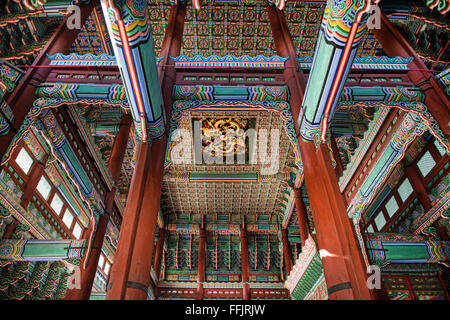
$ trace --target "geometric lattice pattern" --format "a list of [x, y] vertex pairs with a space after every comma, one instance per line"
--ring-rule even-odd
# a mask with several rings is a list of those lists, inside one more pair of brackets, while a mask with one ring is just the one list
[[321, 22], [325, 6], [325, 3], [306, 3], [298, 1], [288, 1], [284, 10], [284, 14], [288, 23], [289, 30], [296, 49], [297, 55], [298, 57], [309, 56], [314, 56], [314, 50], [320, 28], [320, 22]]
[[[95, 21], [94, 14], [93, 12], [88, 18], [85, 23], [77, 37], [70, 51], [72, 53], [76, 53], [82, 55], [89, 53], [95, 55], [99, 55], [103, 53], [106, 53], [99, 35], [99, 27]], [[101, 14], [98, 18], [104, 18]]]

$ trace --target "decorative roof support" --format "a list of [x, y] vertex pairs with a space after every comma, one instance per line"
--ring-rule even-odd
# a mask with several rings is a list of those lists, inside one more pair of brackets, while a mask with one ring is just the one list
[[[448, 256], [450, 252], [450, 242], [446, 241], [431, 240], [426, 237], [416, 235], [381, 233], [373, 233], [367, 238], [371, 239], [365, 242], [369, 260], [373, 263], [378, 265], [385, 266], [391, 263], [440, 263], [449, 268], [450, 261]], [[406, 245], [408, 249], [405, 250]]]
[[[97, 225], [91, 227], [95, 229], [95, 235], [93, 239], [92, 250], [85, 260], [80, 279], [81, 287], [78, 289], [69, 289], [66, 299], [79, 300], [88, 300], [91, 294], [92, 289], [102, 248], [110, 217], [113, 213], [114, 198], [116, 193], [115, 185], [111, 190], [106, 193], [104, 201], [105, 203], [105, 211], [100, 217]], [[108, 165], [113, 180], [116, 185], [119, 180], [129, 136], [131, 129], [132, 119], [129, 114], [124, 114], [121, 121], [119, 131], [114, 140]]]
[[[81, 29], [69, 29], [67, 26], [67, 21], [69, 17], [67, 17], [56, 30], [43, 49], [37, 57], [20, 82], [16, 87], [7, 101], [7, 103], [11, 109], [11, 124], [4, 130], [2, 138], [0, 142], [0, 157], [2, 158], [13, 140], [15, 135], [19, 130], [28, 112], [32, 107], [35, 97], [36, 86], [46, 81], [47, 77], [51, 71], [51, 68], [41, 68], [40, 66], [48, 65], [50, 61], [47, 55], [52, 55], [58, 53], [67, 54]], [[81, 25], [83, 25], [91, 13], [94, 7], [93, 4], [80, 5], [80, 17]]]
[[[319, 253], [314, 239], [310, 235], [305, 241], [300, 254], [291, 272], [287, 278], [284, 286], [289, 290], [292, 298], [296, 300], [304, 300], [316, 285], [323, 277], [324, 272]], [[327, 289], [325, 285], [325, 292]]]
[[[409, 63], [410, 70], [408, 75], [412, 82], [425, 93], [425, 98], [424, 103], [431, 114], [438, 123], [445, 136], [448, 136], [450, 129], [450, 102], [448, 96], [430, 72], [422, 60], [403, 36], [392, 24], [382, 12], [381, 15], [381, 28], [372, 30], [375, 36], [382, 46], [384, 50], [390, 57], [399, 56], [405, 58], [413, 58]], [[443, 1], [448, 6], [450, 5], [448, 1]], [[433, 1], [437, 4], [438, 1]]]
[[427, 5], [431, 10], [436, 9], [443, 15], [446, 15], [450, 10], [450, 1], [446, 0], [425, 0]]
[[18, 261], [54, 261], [69, 260], [67, 261], [81, 260], [84, 254], [86, 247], [86, 240], [36, 240], [14, 239], [4, 239], [0, 241], [0, 259], [4, 259]]
[[[314, 224], [317, 231], [319, 251], [323, 252], [321, 256], [326, 281], [329, 288], [330, 299], [374, 299], [374, 294], [366, 287], [367, 273], [361, 252], [357, 248], [357, 241], [353, 235], [354, 227], [347, 217], [345, 201], [339, 187], [337, 179], [332, 165], [328, 149], [325, 144], [319, 144], [318, 150], [312, 141], [317, 133], [322, 119], [318, 119], [316, 131], [311, 131], [308, 139], [298, 139], [299, 147], [303, 164], [304, 179], [312, 209]], [[298, 110], [304, 99], [305, 86], [305, 77], [296, 60], [288, 59], [293, 61], [293, 68], [286, 68], [284, 75], [290, 94], [289, 102], [295, 123], [295, 128], [297, 135], [304, 135], [304, 131], [299, 133], [299, 126], [304, 130], [303, 111]], [[272, 31], [277, 53], [283, 56], [296, 56], [295, 48], [288, 32], [285, 19], [274, 7], [267, 6]], [[364, 1], [332, 1], [328, 0], [327, 13], [333, 12], [338, 18], [346, 14], [347, 23], [350, 14], [351, 21], [355, 16], [351, 14], [359, 11], [363, 12], [368, 3]], [[321, 78], [316, 79], [317, 83], [322, 83], [328, 79], [321, 68], [329, 68], [332, 55], [337, 49], [325, 41], [325, 31], [321, 31], [320, 42], [316, 47], [316, 53], [321, 45], [327, 50], [321, 50], [321, 57], [316, 56], [316, 60], [313, 67], [322, 72]], [[339, 40], [339, 31], [347, 35], [341, 42], [340, 52], [343, 57], [346, 40], [350, 32], [350, 27], [335, 20], [328, 35]], [[358, 24], [352, 29], [352, 37], [357, 40], [362, 35], [358, 33]], [[346, 52], [346, 64], [352, 55], [352, 46], [348, 44]], [[344, 73], [349, 70], [343, 69], [339, 77], [343, 82], [336, 85], [345, 83]], [[326, 13], [323, 26], [327, 26], [327, 15]], [[309, 82], [313, 78], [313, 70]], [[318, 106], [311, 105], [314, 109]], [[323, 60], [320, 64], [317, 60]]]
[[327, 128], [337, 104], [342, 90], [352, 66], [358, 46], [367, 27], [363, 20], [363, 15], [369, 10], [372, 3], [379, 1], [361, 0], [344, 2], [328, 1], [325, 11], [315, 51], [313, 64], [306, 88], [298, 123], [302, 138], [307, 141], [314, 141], [319, 134], [321, 142], [325, 142]]
[[160, 138], [164, 134], [166, 121], [160, 83], [158, 77], [153, 41], [149, 23], [147, 6], [145, 1], [136, 1], [118, 2], [114, 0], [102, 0], [102, 6], [109, 33], [112, 40], [113, 47], [123, 79], [136, 128], [143, 141]]
[[[372, 170], [366, 174], [366, 178], [351, 202], [348, 207], [348, 215], [352, 218], [357, 229], [357, 234], [362, 244], [362, 236], [358, 227], [364, 211], [373, 200], [381, 188], [385, 183], [391, 174], [393, 170], [402, 160], [409, 145], [419, 136], [420, 136], [428, 129], [433, 133], [432, 127], [430, 127], [430, 122], [423, 118], [423, 112], [427, 110], [423, 105], [419, 104], [419, 108], [412, 108], [410, 112], [403, 114], [403, 119], [396, 128], [396, 130], [391, 139], [382, 152]], [[449, 151], [450, 147], [448, 141], [442, 141], [443, 145]], [[368, 264], [368, 259], [363, 250], [364, 258]], [[417, 111], [422, 110], [422, 113]], [[439, 135], [435, 138], [439, 138]]]
[[[160, 207], [161, 192], [167, 139], [163, 120], [171, 111], [171, 91], [167, 92], [168, 88], [172, 89], [175, 77], [170, 77], [170, 71], [175, 69], [162, 64], [158, 68], [160, 82], [151, 82], [156, 94], [148, 99], [156, 98], [162, 104], [154, 105], [155, 109], [150, 109], [150, 104], [145, 105], [147, 113], [142, 115], [151, 116], [155, 126], [148, 126], [152, 141], [150, 147], [144, 138], [140, 145], [131, 187], [129, 193], [115, 258], [115, 262], [111, 270], [110, 281], [107, 290], [107, 299], [147, 299], [150, 283], [151, 259], [153, 252], [154, 233]], [[124, 23], [112, 18], [120, 23], [121, 34], [126, 42], [122, 42], [118, 36], [118, 25], [112, 29], [113, 23], [109, 25], [109, 33], [114, 36], [116, 42], [126, 44], [128, 37], [132, 36], [130, 45], [135, 55], [131, 55], [140, 59], [146, 57], [145, 61], [141, 61], [145, 66], [144, 70], [152, 70], [147, 76], [158, 79], [154, 57], [148, 18], [147, 1], [133, 1], [132, 8], [126, 7], [123, 3], [122, 8], [129, 18], [128, 30], [124, 31]], [[166, 34], [161, 52], [166, 52], [170, 55], [178, 56], [181, 47], [182, 33], [185, 17], [185, 6], [177, 4], [172, 6], [166, 30], [175, 30]], [[151, 89], [146, 81], [137, 83], [125, 83], [127, 90], [144, 85], [144, 89]], [[104, 12], [107, 17], [109, 13], [118, 12], [109, 10], [114, 3], [103, 1]], [[123, 56], [119, 59], [125, 69], [125, 62], [130, 60], [130, 56]], [[140, 116], [142, 109], [137, 110], [135, 115]], [[120, 55], [120, 50], [116, 49], [116, 58]], [[147, 47], [152, 53], [142, 49]], [[132, 75], [135, 80], [138, 74]], [[165, 108], [161, 107], [164, 100]], [[148, 92], [143, 90], [140, 94]]]

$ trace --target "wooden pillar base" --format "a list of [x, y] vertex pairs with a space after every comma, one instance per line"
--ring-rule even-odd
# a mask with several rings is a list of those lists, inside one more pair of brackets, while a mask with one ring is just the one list
[[345, 203], [339, 188], [336, 176], [330, 160], [327, 147], [322, 143], [316, 151], [314, 143], [299, 140], [300, 149], [304, 166], [305, 182], [312, 209], [312, 213], [317, 236], [317, 243], [321, 258], [330, 299], [335, 300], [364, 300], [375, 299], [374, 294], [367, 286], [367, 278], [366, 269], [358, 243], [354, 234], [354, 227], [347, 215]]

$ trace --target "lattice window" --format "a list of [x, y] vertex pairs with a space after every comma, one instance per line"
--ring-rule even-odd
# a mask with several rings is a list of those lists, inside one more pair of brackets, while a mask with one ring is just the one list
[[398, 193], [403, 202], [405, 202], [410, 195], [412, 194], [413, 190], [413, 189], [408, 179], [407, 177], [399, 187], [398, 189]]
[[392, 196], [387, 202], [385, 206], [387, 212], [390, 218], [391, 217], [392, 217], [399, 208], [398, 204], [394, 196]]
[[376, 225], [378, 230], [381, 230], [384, 225], [386, 224], [386, 220], [382, 212], [380, 211], [377, 216], [376, 216], [374, 220], [375, 224]]
[[446, 154], [446, 150], [445, 149], [442, 145], [438, 140], [435, 140], [434, 143], [435, 146], [438, 151], [442, 157]]
[[51, 186], [47, 179], [43, 176], [42, 176], [36, 188], [37, 190], [45, 200], [47, 200], [50, 193], [52, 187]]
[[26, 150], [25, 148], [22, 148], [18, 154], [15, 160], [15, 161], [22, 170], [23, 170], [26, 175], [28, 174], [34, 161], [32, 157], [30, 155]]
[[428, 150], [417, 163], [417, 165], [423, 177], [426, 177], [434, 167], [436, 164], [436, 163], [431, 154]]

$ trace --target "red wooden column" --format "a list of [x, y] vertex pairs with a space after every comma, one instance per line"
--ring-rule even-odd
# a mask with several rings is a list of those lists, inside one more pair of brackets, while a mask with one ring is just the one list
[[129, 138], [130, 131], [133, 123], [133, 120], [131, 114], [123, 114], [122, 118], [120, 123], [118, 132], [114, 140], [109, 160], [108, 161], [108, 167], [112, 176], [113, 181], [117, 184], [120, 178], [123, 163]]
[[304, 246], [305, 244], [306, 239], [308, 238], [310, 234], [310, 230], [309, 226], [307, 213], [305, 205], [303, 201], [300, 188], [296, 188], [294, 192], [295, 202], [297, 214], [297, 218], [300, 231], [301, 245]]
[[411, 283], [410, 278], [408, 274], [406, 274], [405, 273], [404, 278], [406, 284], [411, 297], [411, 300], [417, 300], [414, 290]]
[[374, 34], [386, 53], [391, 57], [395, 57], [400, 56], [404, 58], [408, 58], [412, 57], [413, 59], [409, 64], [410, 70], [408, 75], [412, 82], [425, 92], [425, 99], [424, 103], [439, 125], [445, 135], [449, 135], [450, 109], [450, 103], [448, 97], [435, 79], [434, 76], [428, 69], [422, 60], [399, 31], [391, 23], [384, 14], [381, 14], [381, 29], [373, 29]]
[[175, 61], [169, 57], [176, 57], [181, 53], [182, 40], [186, 11], [186, 4], [179, 4], [171, 7], [169, 15], [169, 19], [165, 31], [165, 35], [159, 56], [162, 56], [162, 60], [159, 62], [158, 73], [161, 85], [162, 94], [164, 98], [167, 119], [170, 119], [170, 114], [172, 109], [173, 99], [172, 95], [173, 85], [175, 84], [176, 72], [174, 67]]
[[292, 269], [293, 265], [293, 261], [292, 252], [288, 239], [287, 234], [287, 230], [282, 228], [281, 232], [282, 236], [283, 250], [284, 261], [285, 261], [286, 274], [289, 275]]
[[32, 198], [40, 179], [43, 174], [45, 170], [46, 163], [48, 158], [48, 154], [46, 154], [41, 161], [34, 163], [30, 173], [23, 193], [21, 199], [21, 205], [26, 211], [30, 201]]
[[[119, 237], [119, 243], [107, 290], [107, 299], [120, 299], [143, 300], [147, 298], [147, 292], [150, 285], [150, 274], [157, 218], [160, 203], [167, 139], [166, 135], [160, 139], [154, 140], [150, 143], [141, 143], [131, 186]], [[167, 119], [169, 120], [173, 101], [172, 93], [175, 77], [175, 68], [166, 66], [172, 62], [164, 63], [168, 56], [178, 56], [181, 48], [181, 43], [185, 17], [185, 5], [176, 5], [171, 7], [169, 19], [166, 29], [166, 34], [161, 53], [166, 57], [159, 63], [158, 72], [164, 100]], [[169, 76], [173, 73], [173, 77]]]
[[[160, 139], [151, 141], [151, 154], [150, 159], [151, 167], [145, 183], [145, 187], [139, 217], [139, 222], [137, 225], [133, 253], [130, 260], [130, 268], [126, 291], [124, 298], [138, 300], [147, 298], [147, 291], [145, 287], [149, 288], [150, 282], [150, 277], [151, 263], [153, 252], [158, 210], [160, 204], [167, 140], [167, 134]], [[164, 58], [159, 62], [158, 72], [165, 106], [166, 118], [170, 119], [173, 101], [172, 92], [176, 74], [173, 60], [168, 56], [178, 56], [181, 49], [186, 10], [185, 4], [179, 4], [171, 7], [165, 36], [160, 54]]]
[[450, 295], [445, 284], [441, 274], [438, 272], [437, 276], [440, 283], [444, 291], [446, 299], [449, 300], [450, 300]]
[[141, 205], [137, 225], [135, 231], [135, 240], [132, 249], [125, 295], [125, 300], [143, 300], [147, 298], [147, 291], [150, 284], [150, 276], [158, 211], [159, 210], [162, 186], [164, 157], [165, 156], [167, 137], [162, 140], [152, 140], [149, 168], [145, 183], [145, 186], [141, 200]]
[[204, 280], [205, 282], [205, 271], [206, 249], [206, 231], [204, 227], [202, 226], [199, 231], [199, 238], [198, 261], [198, 266], [197, 279], [198, 285], [196, 299], [199, 300], [203, 300], [204, 293], [203, 284]]
[[245, 225], [242, 225], [240, 230], [241, 252], [241, 268], [242, 272], [243, 292], [243, 300], [250, 300], [249, 274], [249, 269], [248, 246], [248, 242], [247, 231]]
[[[405, 172], [408, 179], [410, 181], [411, 185], [416, 193], [419, 200], [423, 207], [425, 212], [427, 212], [432, 208], [432, 204], [430, 199], [429, 199], [427, 190], [422, 177], [416, 165], [414, 164], [408, 164], [410, 165], [405, 164]], [[446, 241], [450, 240], [445, 230], [441, 227], [435, 222], [433, 225], [436, 229], [441, 240]]]
[[142, 198], [144, 191], [146, 178], [151, 165], [150, 158], [149, 143], [140, 143], [134, 171], [129, 191], [127, 202], [123, 216], [122, 224], [120, 230], [118, 244], [113, 265], [112, 266], [107, 289], [106, 299], [110, 299], [117, 300], [124, 299], [128, 276], [130, 260], [136, 235], [136, 228], [142, 203]]
[[159, 280], [160, 275], [162, 260], [163, 251], [164, 247], [165, 233], [165, 229], [161, 228], [159, 230], [159, 235], [154, 258], [153, 268], [156, 275]]
[[[326, 146], [322, 143], [317, 151], [313, 142], [306, 142], [299, 138], [299, 146], [304, 168], [304, 178], [312, 210], [312, 214], [317, 235], [317, 243], [321, 258], [330, 299], [374, 299], [374, 292], [368, 289], [366, 283], [367, 279], [366, 268], [358, 243], [353, 234], [354, 226], [347, 216], [346, 207], [343, 196], [340, 191], [336, 175]], [[267, 6], [268, 13], [277, 54], [284, 57], [289, 56], [288, 62], [294, 67], [285, 69], [284, 75], [286, 84], [289, 88], [290, 94], [290, 104], [296, 132], [298, 133], [298, 117], [304, 94], [305, 82], [303, 73], [298, 66], [295, 49], [291, 39], [283, 13], [272, 6]]]
[[418, 198], [420, 202], [424, 208], [425, 212], [429, 211], [431, 208], [431, 201], [428, 197], [428, 194], [426, 190], [425, 186], [423, 182], [423, 178], [420, 177], [417, 167], [413, 164], [409, 164], [411, 165], [405, 165], [405, 172], [407, 177], [411, 184], [411, 185], [416, 193]]
[[[112, 214], [114, 202], [114, 198], [116, 193], [116, 187], [112, 187], [114, 188], [105, 195], [105, 212], [100, 217], [96, 229], [89, 257], [86, 257], [87, 261], [86, 269], [83, 264], [80, 271], [81, 277], [80, 281], [81, 285], [79, 289], [71, 289], [67, 290], [65, 300], [89, 300], [91, 293], [97, 270], [98, 263], [106, 232], [109, 219]], [[114, 141], [108, 163], [108, 167], [112, 176], [114, 183], [117, 184], [119, 180], [122, 166], [126, 151], [130, 131], [132, 124], [132, 118], [130, 114], [126, 114], [122, 117], [119, 129]]]
[[[47, 77], [51, 71], [51, 68], [39, 67], [48, 65], [51, 62], [47, 55], [52, 55], [57, 53], [68, 54], [72, 45], [79, 33], [81, 29], [68, 29], [66, 22], [71, 17], [67, 16], [48, 41], [24, 76], [7, 101], [12, 110], [14, 117], [12, 127], [6, 135], [0, 137], [0, 158], [3, 157], [6, 151], [20, 127], [27, 114], [36, 98], [35, 95], [36, 87], [46, 81]], [[95, 7], [94, 1], [91, 1], [90, 4], [80, 5], [80, 11], [81, 25], [83, 25]]]
[[317, 236], [317, 242], [323, 266], [330, 299], [374, 299], [375, 292], [368, 289], [366, 284], [367, 278], [366, 269], [358, 242], [354, 234], [354, 227], [347, 215], [345, 203], [339, 188], [336, 176], [330, 160], [327, 148], [323, 143], [316, 152], [314, 143], [306, 143], [300, 139], [300, 149], [304, 167], [305, 181], [312, 209], [312, 214]]
[[270, 23], [274, 42], [277, 53], [280, 56], [289, 58], [285, 63], [285, 70], [283, 71], [284, 79], [290, 90], [290, 101], [300, 101], [296, 104], [290, 104], [292, 114], [294, 117], [294, 123], [297, 133], [298, 131], [298, 123], [297, 119], [300, 112], [301, 103], [303, 99], [304, 91], [306, 87], [307, 80], [296, 59], [297, 55], [283, 12], [277, 9], [272, 5], [266, 5], [266, 9], [268, 13]]
[[19, 223], [18, 221], [14, 219], [14, 221], [9, 224], [6, 225], [6, 228], [2, 237], [2, 239], [11, 239], [11, 238], [14, 233], [16, 228]]

